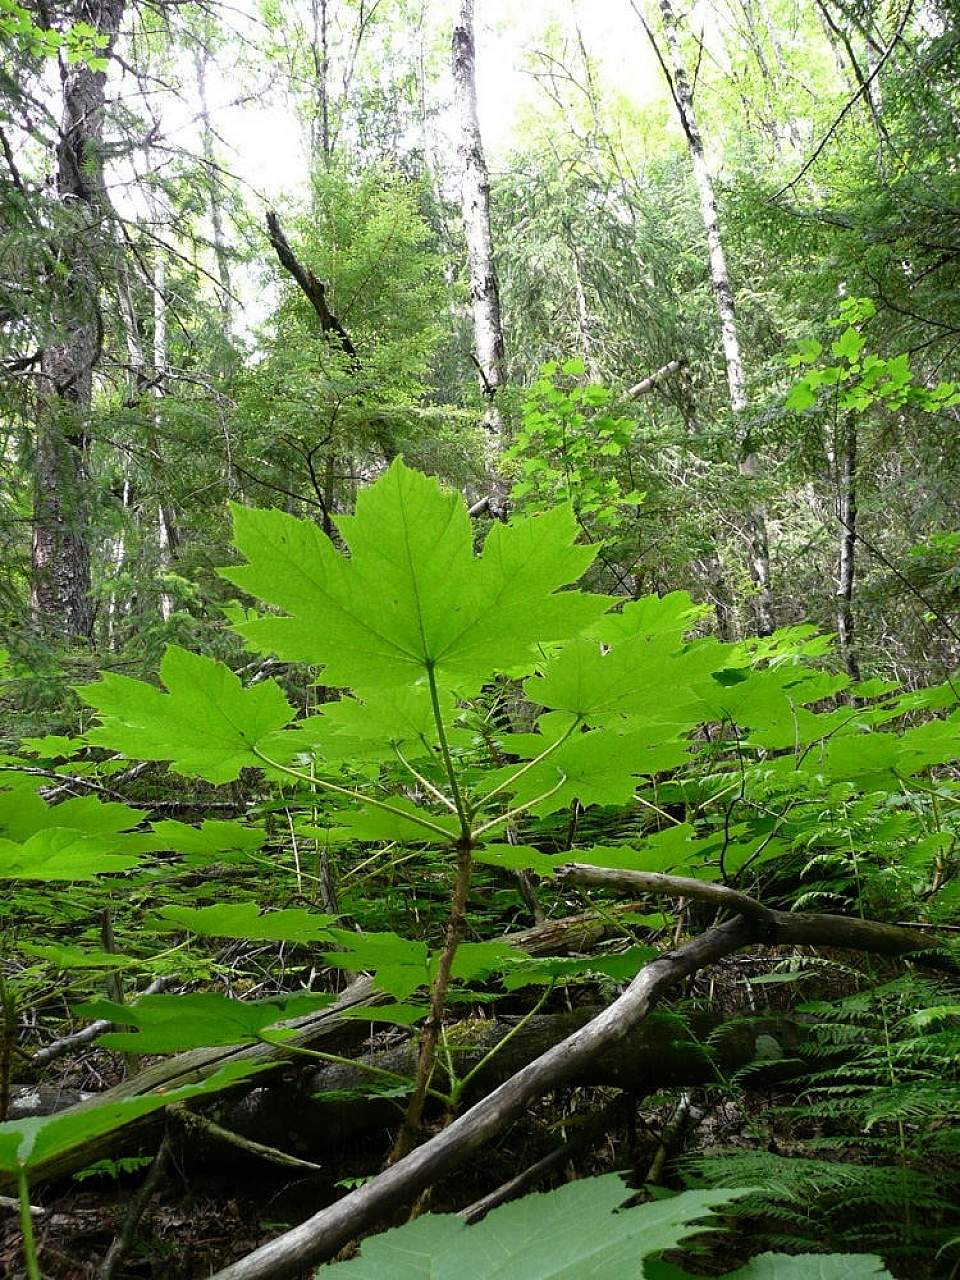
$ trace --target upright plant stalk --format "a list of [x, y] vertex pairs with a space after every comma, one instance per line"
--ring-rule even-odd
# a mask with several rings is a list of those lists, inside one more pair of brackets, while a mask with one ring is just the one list
[[456, 843], [456, 871], [444, 942], [431, 991], [429, 1012], [421, 1035], [413, 1088], [399, 1133], [388, 1158], [388, 1165], [400, 1160], [412, 1150], [420, 1130], [424, 1105], [435, 1062], [454, 959], [464, 931], [467, 899], [472, 875], [473, 837], [471, 831], [471, 813], [461, 791], [449, 749], [436, 680], [435, 670], [432, 664], [427, 670], [433, 712], [444, 770], [461, 824], [461, 834]]
[[421, 1036], [413, 1089], [401, 1127], [387, 1163], [392, 1164], [406, 1156], [413, 1148], [420, 1130], [424, 1105], [434, 1066], [454, 959], [464, 932], [467, 900], [472, 872], [472, 849], [469, 840], [460, 840], [456, 846], [457, 862], [454, 887], [444, 942], [431, 992], [429, 1013]]
[[490, 219], [490, 185], [479, 123], [476, 88], [476, 54], [474, 24], [474, 0], [460, 0], [458, 17], [452, 40], [452, 64], [455, 103], [458, 120], [458, 154], [460, 162], [463, 224], [467, 247], [476, 367], [487, 405], [485, 417], [487, 481], [491, 489], [487, 504], [492, 515], [502, 515], [505, 506], [506, 488], [498, 470], [503, 441], [503, 419], [496, 397], [504, 381], [504, 342]]
[[[693, 95], [680, 44], [676, 18], [671, 0], [659, 0], [670, 70], [664, 65], [687, 142], [707, 242], [710, 271], [720, 326], [728, 386], [729, 402], [740, 436], [741, 453], [738, 470], [747, 481], [756, 482], [762, 476], [760, 460], [745, 433], [743, 419], [747, 404], [746, 382], [737, 324], [735, 302], [724, 251], [713, 183], [693, 103]], [[749, 550], [749, 568], [755, 591], [756, 626], [759, 633], [765, 635], [773, 631], [769, 552], [765, 513], [761, 505], [753, 502], [748, 513], [746, 532]], [[655, 48], [653, 33], [636, 4], [636, 9]]]

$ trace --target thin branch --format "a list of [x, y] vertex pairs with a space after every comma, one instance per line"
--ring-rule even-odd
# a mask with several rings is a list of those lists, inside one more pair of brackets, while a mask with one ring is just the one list
[[833, 947], [894, 956], [903, 956], [943, 946], [935, 934], [936, 926], [930, 925], [926, 938], [898, 926], [861, 918], [822, 913], [786, 912], [767, 907], [748, 895], [723, 885], [691, 878], [658, 873], [598, 867], [574, 863], [558, 869], [560, 881], [577, 885], [648, 893], [661, 896], [694, 899], [734, 912], [749, 922], [754, 932], [754, 940], [769, 945], [800, 945]]
[[770, 199], [771, 203], [776, 201], [800, 182], [822, 153], [848, 114], [864, 94], [868, 92], [871, 85], [883, 68], [901, 39], [914, 7], [914, 0], [910, 0], [905, 6], [903, 14], [895, 32], [883, 54], [870, 73], [862, 82], [844, 106], [812, 153], [792, 180], [779, 189]]
[[[44, 1066], [70, 1052], [78, 1047], [91, 1042], [103, 1033], [112, 1030], [116, 1024], [107, 1019], [100, 1019], [90, 1023], [80, 1030], [54, 1041], [49, 1045], [35, 1052], [29, 1060], [34, 1067]], [[142, 996], [154, 995], [163, 991], [173, 985], [173, 979], [169, 977], [158, 977], [146, 988]]]
[[320, 321], [322, 332], [335, 334], [342, 350], [355, 362], [358, 358], [358, 353], [347, 331], [339, 319], [331, 310], [326, 300], [326, 286], [309, 267], [303, 265], [293, 251], [283, 231], [277, 213], [271, 210], [267, 213], [266, 222], [270, 242], [277, 254], [280, 263], [294, 279], [309, 302]]
[[98, 1280], [113, 1280], [133, 1245], [139, 1223], [164, 1177], [171, 1159], [171, 1145], [166, 1133], [143, 1183], [131, 1200], [120, 1231], [112, 1242], [98, 1274]]
[[685, 367], [686, 361], [682, 359], [674, 359], [665, 364], [629, 388], [626, 393], [627, 397], [631, 399], [636, 399], [653, 389], [656, 385], [668, 376], [681, 370]]

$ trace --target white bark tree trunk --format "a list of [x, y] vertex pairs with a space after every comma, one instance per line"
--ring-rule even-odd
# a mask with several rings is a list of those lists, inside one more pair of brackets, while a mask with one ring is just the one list
[[[163, 479], [162, 457], [159, 444], [162, 431], [162, 401], [167, 370], [166, 256], [163, 247], [157, 243], [155, 250], [154, 285], [154, 336], [153, 350], [155, 411], [153, 420], [154, 432], [150, 447], [157, 484], [157, 534], [160, 569], [162, 575], [170, 572], [177, 539], [175, 520], [172, 509], [164, 500], [162, 491]], [[160, 605], [164, 622], [168, 622], [172, 616], [174, 605], [173, 599], [167, 590], [161, 588]]]
[[476, 59], [474, 25], [474, 0], [460, 0], [459, 13], [452, 40], [452, 66], [459, 133], [458, 148], [461, 170], [461, 188], [464, 231], [467, 245], [476, 365], [481, 386], [487, 401], [485, 420], [488, 480], [491, 490], [489, 505], [492, 514], [502, 513], [506, 489], [498, 473], [498, 461], [502, 448], [503, 420], [495, 398], [504, 381], [504, 341], [490, 221], [490, 186], [479, 123], [476, 90]]
[[[723, 245], [712, 177], [709, 169], [693, 103], [693, 97], [680, 44], [676, 18], [671, 0], [659, 0], [667, 49], [671, 65], [674, 96], [688, 145], [707, 243], [711, 277], [719, 318], [731, 409], [741, 433], [740, 474], [750, 481], [757, 481], [761, 474], [760, 460], [742, 434], [742, 416], [747, 407], [746, 382], [737, 326], [735, 302]], [[748, 511], [746, 534], [749, 549], [750, 571], [754, 586], [756, 624], [759, 634], [768, 634], [773, 628], [769, 554], [765, 514], [758, 502]]]
[[232, 328], [232, 284], [224, 230], [220, 183], [215, 160], [214, 134], [206, 92], [206, 76], [209, 53], [205, 46], [197, 45], [194, 56], [194, 61], [200, 109], [201, 143], [209, 186], [209, 206], [214, 254], [220, 283], [219, 302], [228, 336]]

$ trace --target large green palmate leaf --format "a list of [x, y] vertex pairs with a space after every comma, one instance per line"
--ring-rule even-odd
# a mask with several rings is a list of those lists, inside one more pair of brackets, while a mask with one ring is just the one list
[[685, 650], [678, 649], [676, 638], [667, 631], [650, 639], [642, 635], [619, 640], [608, 652], [592, 639], [579, 639], [566, 646], [542, 676], [534, 676], [525, 681], [524, 690], [531, 703], [580, 716], [588, 725], [600, 727], [621, 724], [629, 717], [642, 717], [645, 724], [670, 722], [691, 728], [702, 720], [701, 707], [690, 686], [725, 665], [723, 647], [712, 642], [696, 644]]
[[0, 838], [0, 880], [69, 881], [85, 881], [104, 874], [113, 874], [130, 870], [139, 864], [139, 853], [152, 847], [152, 836], [145, 834], [89, 834], [65, 828], [49, 828], [38, 832], [21, 844]]
[[[347, 767], [353, 771], [383, 762], [397, 762], [398, 756], [413, 761], [433, 756], [438, 740], [438, 732], [430, 690], [423, 684], [368, 691], [357, 690], [356, 695], [325, 704], [317, 713], [274, 735], [260, 745], [277, 764], [289, 764], [301, 756], [319, 763], [324, 773], [333, 768]], [[449, 692], [439, 691], [438, 703], [450, 744], [469, 742], [469, 735], [452, 724], [456, 704]]]
[[890, 1274], [879, 1257], [872, 1255], [809, 1254], [796, 1256], [768, 1253], [755, 1257], [744, 1267], [723, 1278], [723, 1280], [880, 1280], [883, 1276], [890, 1280]]
[[686, 591], [674, 591], [663, 597], [651, 596], [626, 603], [619, 612], [609, 614], [590, 629], [590, 635], [606, 644], [613, 644], [620, 640], [637, 636], [649, 639], [665, 635], [671, 636], [678, 647], [686, 632], [711, 612], [710, 606], [696, 604]]
[[354, 841], [390, 841], [446, 843], [455, 839], [460, 829], [459, 820], [451, 814], [435, 814], [401, 796], [389, 800], [390, 811], [364, 804], [351, 809], [338, 810], [330, 815], [333, 825], [326, 835], [331, 842]]
[[259, 850], [266, 841], [265, 829], [245, 826], [236, 821], [229, 820], [207, 819], [198, 827], [171, 818], [153, 822], [155, 849], [179, 853], [189, 865], [202, 866], [215, 862], [243, 861], [246, 856]]
[[[499, 787], [513, 796], [514, 803], [527, 805], [532, 814], [541, 816], [567, 807], [575, 799], [585, 808], [592, 805], [624, 806], [630, 803], [641, 776], [649, 776], [678, 766], [689, 756], [686, 742], [674, 738], [669, 727], [653, 725], [637, 731], [620, 734], [610, 731], [594, 731], [574, 734], [549, 756], [524, 770], [522, 766], [510, 766], [492, 771], [485, 777], [483, 790]], [[538, 755], [550, 741], [537, 742], [537, 735], [524, 735], [524, 754]]]
[[252, 595], [285, 611], [287, 617], [266, 617], [237, 628], [256, 649], [274, 652], [285, 659], [323, 666], [327, 685], [369, 689], [414, 684], [432, 670], [439, 686], [473, 694], [496, 672], [533, 668], [533, 645], [569, 638], [600, 617], [612, 601], [606, 597], [559, 590], [578, 579], [594, 558], [596, 549], [576, 545], [577, 524], [568, 508], [494, 527], [479, 557], [473, 555], [473, 531], [463, 498], [396, 461], [376, 483], [358, 496], [356, 514], [337, 521], [350, 555], [344, 556], [315, 524], [275, 511], [234, 508], [235, 542], [248, 564], [221, 571], [225, 577]]
[[150, 1094], [102, 1104], [84, 1104], [46, 1117], [34, 1117], [0, 1123], [0, 1170], [11, 1174], [22, 1168], [27, 1171], [102, 1134], [118, 1129], [139, 1117], [179, 1101], [217, 1092], [256, 1072], [257, 1068], [245, 1063], [236, 1063], [225, 1066], [201, 1083], [185, 1086], [167, 1093]]
[[156, 920], [151, 922], [155, 928], [162, 930], [185, 930], [203, 937], [282, 941], [305, 943], [330, 938], [328, 926], [336, 917], [313, 913], [301, 908], [291, 908], [260, 914], [257, 904], [252, 902], [224, 903], [200, 908], [169, 906], [160, 909]]
[[295, 715], [278, 685], [270, 679], [245, 689], [236, 675], [221, 663], [170, 645], [161, 663], [160, 676], [169, 692], [165, 693], [148, 684], [125, 676], [107, 674], [97, 683], [80, 689], [81, 697], [100, 713], [101, 724], [88, 733], [88, 741], [142, 760], [169, 761], [177, 772], [219, 784], [234, 780], [244, 767], [257, 767], [263, 763], [254, 750], [256, 744], [288, 723]]
[[425, 1215], [401, 1227], [364, 1241], [359, 1258], [321, 1268], [315, 1275], [321, 1280], [337, 1271], [339, 1280], [461, 1280], [629, 1280], [643, 1280], [643, 1259], [673, 1248], [702, 1228], [702, 1218], [745, 1192], [739, 1191], [690, 1191], [621, 1212], [615, 1212], [630, 1194], [619, 1175], [611, 1174], [570, 1183], [547, 1194], [533, 1194], [494, 1210], [477, 1225], [468, 1226], [456, 1215]]
[[[720, 1278], [720, 1280], [885, 1280], [892, 1280], [891, 1274], [885, 1267], [881, 1258], [874, 1255], [807, 1254], [793, 1255], [766, 1253], [753, 1258], [746, 1266]], [[645, 1280], [697, 1280], [699, 1279], [676, 1265], [657, 1261], [645, 1263]]]
[[0, 792], [0, 836], [16, 841], [24, 841], [39, 831], [55, 828], [65, 828], [89, 834], [124, 832], [143, 822], [143, 813], [129, 806], [116, 802], [103, 803], [92, 796], [73, 797], [57, 805], [49, 805], [37, 794], [35, 780], [14, 785], [11, 789]]
[[328, 1006], [336, 997], [322, 993], [306, 993], [255, 1001], [235, 1000], [213, 992], [143, 996], [133, 1005], [123, 1005], [104, 1000], [92, 1001], [76, 1008], [76, 1013], [91, 1019], [106, 1019], [112, 1022], [137, 1028], [135, 1032], [107, 1032], [99, 1037], [99, 1044], [122, 1051], [150, 1053], [182, 1052], [193, 1048], [254, 1043], [261, 1039], [261, 1033], [282, 1021]]
[[125, 804], [114, 802], [104, 803], [92, 796], [74, 797], [56, 805], [47, 804], [36, 791], [35, 782], [19, 780], [8, 789], [0, 792], [0, 879], [68, 882], [90, 880], [99, 875], [127, 871], [137, 866], [142, 853], [154, 847], [153, 835], [129, 830], [143, 821], [144, 814]]

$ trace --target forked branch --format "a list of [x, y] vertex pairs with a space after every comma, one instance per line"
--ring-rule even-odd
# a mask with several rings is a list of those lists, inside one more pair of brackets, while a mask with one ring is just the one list
[[373, 1227], [450, 1172], [522, 1113], [532, 1100], [564, 1082], [645, 1019], [662, 995], [680, 980], [747, 946], [759, 943], [845, 947], [888, 955], [901, 955], [938, 946], [936, 938], [924, 938], [896, 926], [846, 917], [775, 911], [734, 889], [683, 878], [575, 865], [565, 871], [568, 880], [698, 899], [739, 911], [734, 918], [651, 962], [636, 976], [625, 992], [596, 1018], [525, 1067], [432, 1138], [361, 1187], [283, 1235], [216, 1274], [213, 1280], [282, 1280], [306, 1266], [327, 1260], [348, 1242]]

